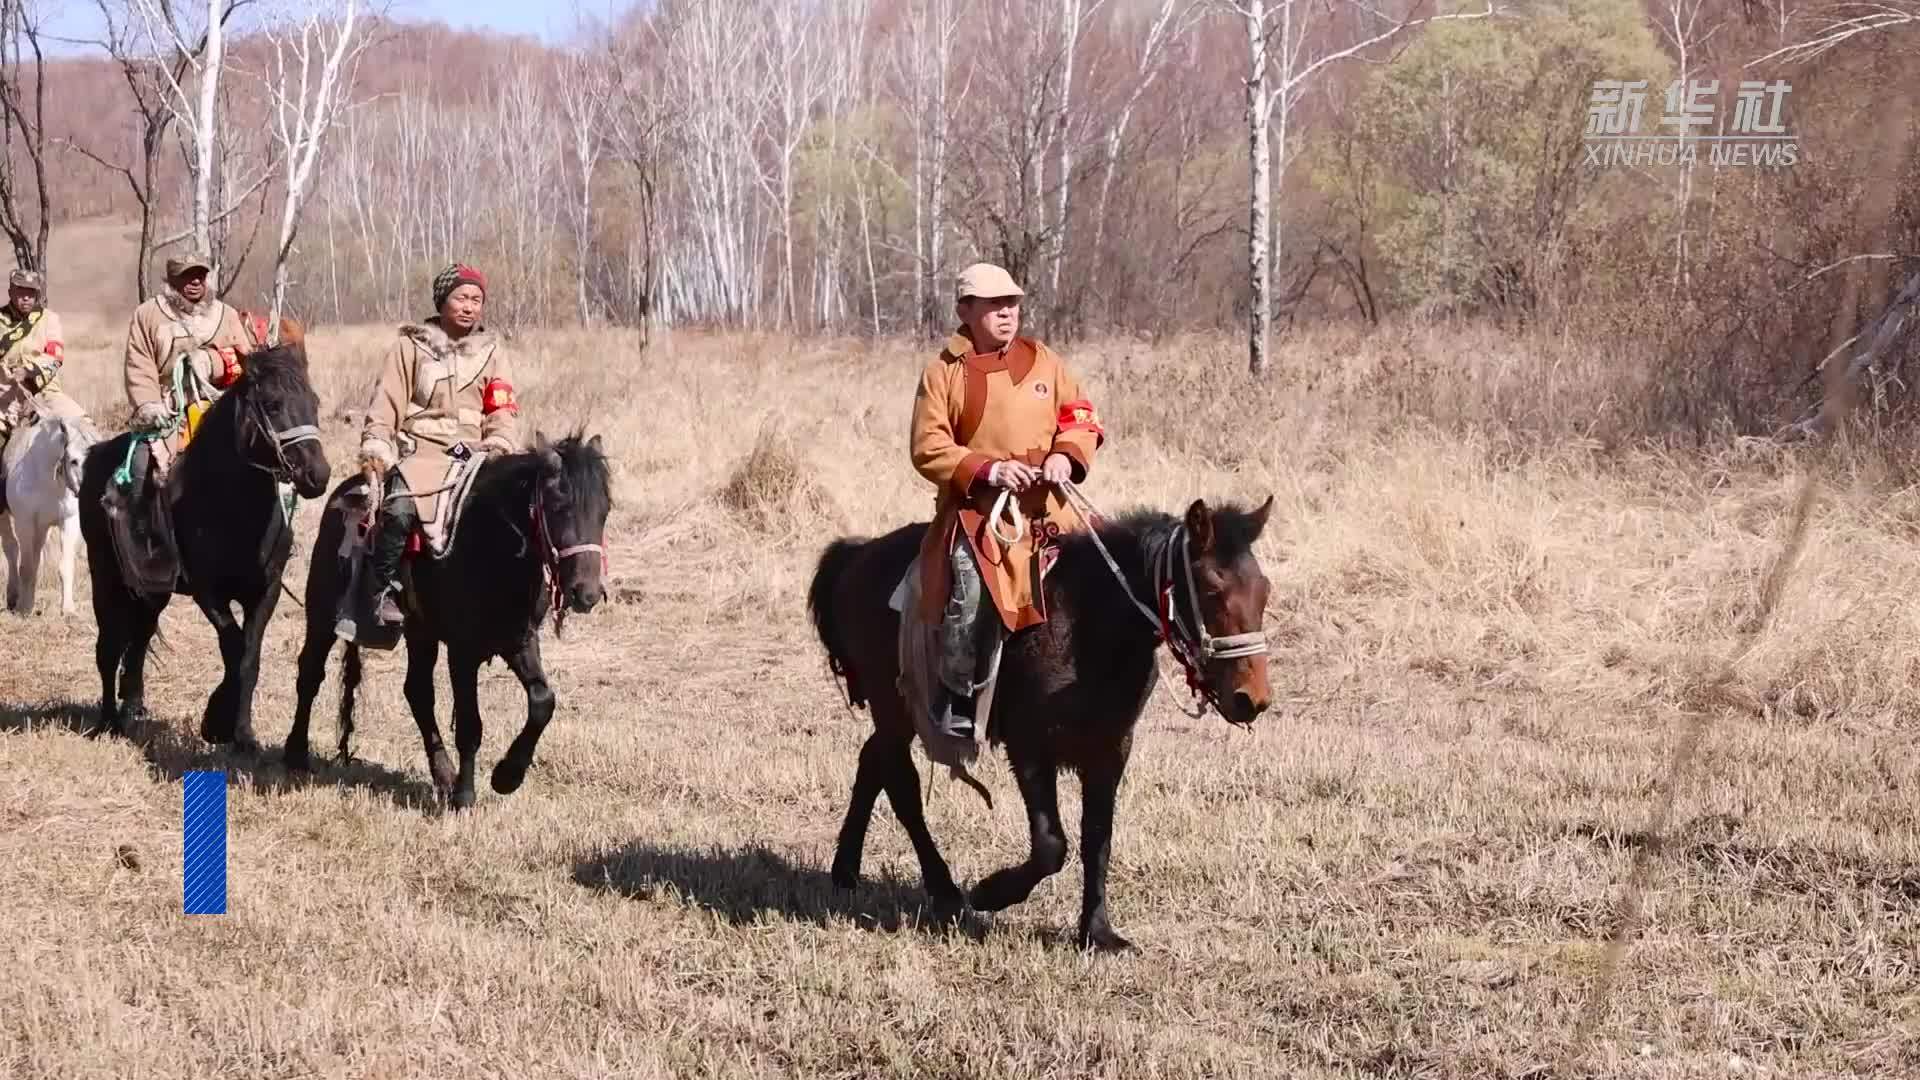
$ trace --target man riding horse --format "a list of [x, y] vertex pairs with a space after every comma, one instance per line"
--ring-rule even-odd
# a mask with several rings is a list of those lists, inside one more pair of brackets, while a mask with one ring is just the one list
[[1063, 359], [1044, 344], [1018, 335], [1022, 290], [1002, 267], [978, 262], [959, 274], [955, 309], [962, 325], [923, 371], [912, 409], [911, 458], [917, 471], [937, 488], [935, 516], [920, 548], [920, 619], [939, 624], [944, 705], [932, 705], [934, 729], [961, 738], [974, 737], [976, 694], [985, 688], [1001, 635], [1046, 621], [1040, 579], [1060, 534], [1086, 525], [1057, 489], [1061, 481], [1083, 482], [1105, 432]]
[[239, 311], [214, 296], [208, 279], [212, 261], [202, 254], [191, 253], [167, 259], [165, 288], [137, 306], [129, 322], [125, 348], [124, 389], [132, 414], [130, 427], [151, 437], [141, 440], [151, 460], [151, 470], [134, 470], [131, 500], [136, 519], [146, 519], [152, 510], [151, 497], [162, 489], [171, 464], [190, 439], [204, 411], [241, 376], [245, 356], [267, 344], [264, 319], [246, 320]]
[[10, 274], [7, 305], [0, 307], [0, 446], [4, 446], [20, 421], [36, 414], [81, 419], [85, 411], [62, 391], [58, 374], [64, 360], [63, 330], [58, 315], [44, 306], [45, 283], [43, 274], [22, 268]]
[[[404, 621], [397, 597], [400, 564], [409, 539], [423, 517], [437, 521], [452, 516], [456, 494], [443, 491], [455, 466], [466, 462], [474, 449], [510, 454], [522, 449], [509, 357], [497, 336], [482, 325], [486, 283], [482, 272], [457, 262], [444, 268], [433, 281], [432, 298], [437, 314], [419, 323], [402, 326], [386, 360], [365, 417], [360, 452], [362, 467], [384, 478], [385, 496], [378, 510], [365, 573], [362, 610], [372, 607], [376, 623], [388, 629]], [[351, 642], [355, 637], [344, 623], [339, 634]]]

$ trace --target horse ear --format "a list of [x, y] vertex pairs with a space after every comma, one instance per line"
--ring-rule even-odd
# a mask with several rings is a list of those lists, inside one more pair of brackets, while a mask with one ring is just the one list
[[595, 434], [587, 443], [588, 448], [598, 453], [602, 451], [602, 442], [600, 434]]
[[1185, 526], [1190, 538], [1191, 545], [1197, 553], [1204, 554], [1211, 550], [1213, 540], [1211, 512], [1203, 499], [1196, 499], [1187, 510], [1185, 517]]
[[1253, 515], [1252, 519], [1255, 527], [1253, 536], [1257, 539], [1262, 533], [1268, 522], [1274, 501], [1274, 496], [1270, 494]]

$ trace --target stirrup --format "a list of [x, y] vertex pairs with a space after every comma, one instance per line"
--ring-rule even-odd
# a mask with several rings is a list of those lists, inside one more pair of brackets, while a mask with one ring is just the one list
[[964, 714], [956, 711], [954, 706], [958, 700], [965, 700], [977, 709], [977, 693], [967, 695], [963, 698], [947, 689], [940, 712], [935, 716], [933, 725], [936, 730], [949, 737], [972, 739], [977, 729], [977, 719], [969, 712]]

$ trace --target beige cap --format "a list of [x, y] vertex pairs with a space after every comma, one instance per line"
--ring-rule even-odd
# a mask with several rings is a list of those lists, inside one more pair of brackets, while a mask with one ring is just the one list
[[989, 298], [1024, 296], [1024, 292], [1005, 269], [989, 263], [981, 262], [970, 265], [962, 270], [957, 281], [956, 300], [963, 300], [970, 297]]
[[21, 268], [13, 271], [9, 278], [9, 285], [13, 287], [31, 289], [37, 292], [45, 292], [45, 284], [43, 275], [33, 270]]
[[180, 276], [188, 270], [197, 268], [211, 271], [212, 267], [211, 260], [201, 253], [190, 252], [168, 258], [165, 265], [168, 279]]

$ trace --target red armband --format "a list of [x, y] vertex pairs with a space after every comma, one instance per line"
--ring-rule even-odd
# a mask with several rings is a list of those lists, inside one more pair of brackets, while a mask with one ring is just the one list
[[233, 346], [221, 346], [212, 350], [213, 357], [216, 362], [209, 380], [215, 387], [223, 390], [229, 387], [240, 378], [243, 369], [240, 355]]
[[43, 347], [43, 353], [58, 363], [64, 362], [64, 346], [62, 342], [56, 341], [49, 341]]
[[512, 387], [509, 383], [502, 379], [495, 378], [488, 381], [483, 388], [482, 397], [482, 415], [489, 415], [497, 411], [517, 412], [517, 405]]
[[1082, 398], [1062, 405], [1057, 422], [1057, 427], [1060, 432], [1083, 430], [1091, 431], [1104, 438], [1104, 430], [1090, 401]]

